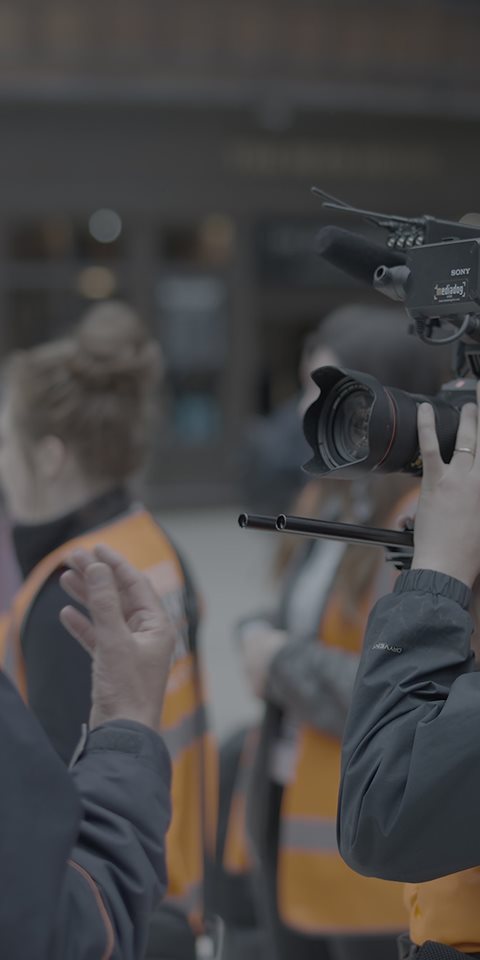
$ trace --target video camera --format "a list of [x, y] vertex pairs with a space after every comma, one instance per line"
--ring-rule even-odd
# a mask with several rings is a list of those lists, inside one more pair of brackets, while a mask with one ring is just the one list
[[[475, 398], [475, 382], [480, 376], [480, 224], [439, 220], [428, 216], [410, 219], [379, 214], [350, 207], [314, 188], [314, 192], [326, 198], [325, 207], [356, 213], [388, 232], [385, 248], [348, 231], [329, 226], [319, 232], [316, 243], [317, 254], [346, 272], [370, 284], [380, 293], [403, 304], [411, 323], [411, 332], [432, 346], [452, 343], [455, 353], [453, 367], [458, 377], [444, 386], [436, 397], [414, 395], [379, 383], [375, 378], [352, 371], [326, 367], [313, 373], [313, 378], [319, 389], [319, 396], [305, 413], [304, 432], [314, 455], [304, 469], [317, 476], [355, 477], [370, 472], [388, 473], [400, 471], [421, 476], [422, 467], [417, 434], [417, 403], [427, 400], [433, 405], [442, 456], [448, 462], [453, 454], [461, 407]], [[451, 332], [441, 335], [447, 326]]]
[[[308, 409], [304, 418], [304, 433], [314, 455], [303, 469], [314, 475], [354, 478], [369, 472], [390, 473], [399, 471], [418, 476], [423, 472], [417, 430], [417, 406], [427, 400], [433, 406], [442, 458], [448, 462], [453, 454], [462, 405], [476, 399], [476, 382], [480, 377], [480, 216], [469, 215], [459, 222], [438, 219], [427, 215], [413, 218], [386, 215], [353, 207], [313, 186], [312, 192], [322, 198], [322, 207], [358, 216], [387, 232], [384, 245], [372, 242], [358, 234], [332, 226], [321, 228], [316, 239], [316, 252], [323, 259], [391, 299], [402, 303], [411, 321], [411, 333], [432, 346], [453, 344], [456, 379], [446, 384], [436, 397], [413, 394], [384, 385], [371, 376], [349, 370], [327, 367], [315, 371], [312, 376], [319, 389], [319, 396]], [[391, 560], [401, 569], [409, 566], [413, 550], [413, 533], [382, 530], [281, 515], [277, 518], [242, 515], [239, 519], [240, 526], [265, 530], [275, 530], [386, 547]]]

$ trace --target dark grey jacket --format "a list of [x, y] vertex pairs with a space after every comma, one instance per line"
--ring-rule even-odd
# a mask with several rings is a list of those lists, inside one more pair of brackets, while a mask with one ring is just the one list
[[167, 752], [158, 735], [139, 724], [120, 721], [93, 730], [69, 774], [31, 712], [27, 710], [9, 681], [0, 672], [0, 955], [11, 960], [138, 960], [143, 956], [150, 913], [166, 887], [164, 840], [170, 817], [170, 766]]
[[358, 872], [391, 880], [420, 882], [480, 865], [480, 673], [474, 670], [470, 641], [473, 626], [469, 612], [470, 590], [455, 579], [430, 571], [414, 570], [401, 575], [393, 593], [379, 601], [371, 614], [345, 733], [338, 824], [340, 850], [347, 863]]

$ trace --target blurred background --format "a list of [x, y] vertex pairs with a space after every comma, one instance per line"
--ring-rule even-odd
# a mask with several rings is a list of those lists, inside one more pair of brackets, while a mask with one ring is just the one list
[[[223, 731], [255, 710], [239, 683], [230, 633], [237, 614], [269, 601], [270, 536], [236, 531], [236, 512], [244, 505], [239, 453], [247, 424], [256, 416], [268, 414], [295, 393], [302, 339], [331, 308], [347, 301], [372, 302], [376, 296], [320, 262], [311, 251], [315, 232], [329, 220], [310, 190], [312, 183], [361, 207], [408, 215], [429, 213], [454, 219], [479, 207], [480, 133], [480, 5], [474, 0], [335, 0], [175, 0], [21, 0], [0, 3], [0, 354], [34, 344], [67, 331], [90, 302], [117, 296], [135, 305], [163, 347], [167, 373], [153, 455], [141, 490], [148, 504], [159, 511], [192, 562], [210, 610], [204, 634], [213, 677], [215, 718]], [[372, 233], [357, 221], [333, 216], [330, 222]]]

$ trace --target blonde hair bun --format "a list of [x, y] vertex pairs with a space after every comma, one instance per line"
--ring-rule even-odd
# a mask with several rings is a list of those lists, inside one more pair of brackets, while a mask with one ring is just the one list
[[123, 386], [143, 392], [149, 390], [158, 378], [161, 368], [160, 347], [148, 337], [147, 332], [139, 317], [131, 307], [120, 301], [108, 301], [91, 307], [85, 314], [74, 335], [75, 348], [72, 355], [71, 371], [98, 390]]

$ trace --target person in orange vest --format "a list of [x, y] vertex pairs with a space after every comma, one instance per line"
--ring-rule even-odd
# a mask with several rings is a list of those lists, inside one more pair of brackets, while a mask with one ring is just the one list
[[[375, 598], [388, 590], [393, 575], [379, 551], [324, 541], [295, 541], [290, 537], [285, 545], [289, 554], [280, 609], [273, 618], [254, 617], [243, 625], [243, 654], [252, 689], [267, 703], [255, 757], [242, 757], [223, 849], [223, 868], [229, 876], [240, 876], [253, 867], [257, 870], [257, 892], [272, 946], [272, 955], [283, 960], [353, 960], [357, 958], [388, 960], [397, 956], [396, 938], [408, 925], [401, 886], [359, 877], [344, 864], [337, 850], [335, 821], [340, 764], [341, 738], [358, 664], [359, 651], [369, 609]], [[325, 363], [360, 370], [378, 377], [384, 383], [415, 391], [422, 387], [433, 392], [441, 385], [444, 362], [408, 334], [403, 312], [372, 308], [349, 307], [328, 316], [308, 343], [303, 363], [305, 390], [303, 408], [318, 394], [308, 374]], [[399, 476], [332, 483], [314, 481], [304, 490], [296, 507], [306, 515], [385, 526], [394, 525], [398, 513], [410, 513], [418, 489], [411, 479]]]
[[92, 307], [72, 335], [13, 355], [8, 366], [0, 422], [0, 480], [9, 512], [14, 521], [13, 538], [24, 581], [14, 600], [3, 641], [3, 665], [40, 722], [61, 758], [68, 764], [90, 710], [91, 674], [89, 658], [57, 620], [65, 599], [60, 583], [65, 554], [75, 548], [91, 548], [100, 542], [120, 552], [133, 566], [145, 572], [177, 624], [177, 638], [161, 720], [161, 734], [169, 750], [173, 766], [172, 791], [173, 816], [167, 839], [168, 888], [166, 900], [152, 919], [148, 956], [160, 960], [194, 960], [196, 935], [204, 931], [204, 889], [206, 857], [212, 852], [217, 788], [215, 747], [210, 733], [197, 639], [198, 611], [196, 593], [188, 570], [165, 531], [142, 505], [132, 501], [127, 483], [142, 464], [147, 444], [148, 415], [160, 369], [159, 350], [130, 308], [116, 301]]

